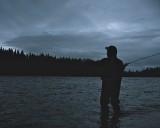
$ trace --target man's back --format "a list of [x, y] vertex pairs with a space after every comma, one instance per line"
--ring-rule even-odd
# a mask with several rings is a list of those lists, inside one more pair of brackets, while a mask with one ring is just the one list
[[120, 59], [116, 58], [106, 58], [102, 59], [100, 63], [101, 67], [101, 78], [102, 80], [111, 79], [116, 79], [114, 80], [118, 79], [121, 79], [123, 71], [124, 70], [123, 63]]

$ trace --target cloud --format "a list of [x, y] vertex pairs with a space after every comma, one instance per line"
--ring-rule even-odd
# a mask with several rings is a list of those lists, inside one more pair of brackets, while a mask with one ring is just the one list
[[104, 42], [101, 42], [101, 37], [103, 36], [97, 33], [92, 33], [91, 35], [85, 34], [78, 35], [76, 34], [68, 34], [54, 35], [48, 34], [32, 36], [22, 36], [15, 38], [12, 39], [12, 40], [5, 42], [8, 45], [22, 49], [26, 51], [26, 52], [41, 53], [49, 53], [53, 55], [61, 56], [74, 57], [79, 57], [81, 56], [83, 58], [89, 57], [91, 58], [95, 58], [99, 55], [91, 55], [91, 53], [97, 52], [98, 54], [99, 50], [99, 49], [104, 48]]
[[[0, 0], [0, 41], [1, 46], [6, 47], [11, 47], [15, 48], [22, 49], [27, 52], [40, 53], [49, 53], [53, 55], [71, 57], [77, 57], [99, 59], [105, 57], [105, 52], [104, 47], [108, 45], [116, 45], [119, 50], [119, 57], [127, 61], [141, 57], [149, 55], [160, 50], [159, 42], [160, 36], [160, 25], [159, 27], [160, 19], [159, 15], [160, 11], [159, 6], [160, 5], [158, 0], [137, 0], [131, 1], [127, 0], [123, 0], [120, 2], [117, 0], [101, 0], [99, 1], [87, 0], [27, 0]], [[144, 63], [146, 65], [150, 64], [153, 65], [151, 59], [148, 64]], [[155, 63], [155, 65], [159, 63], [158, 59]], [[132, 67], [140, 66], [135, 64], [136, 65]]]
[[[121, 51], [120, 56], [127, 56], [127, 58], [130, 58], [130, 56], [135, 55], [133, 56], [146, 55], [149, 51], [152, 52], [158, 52], [160, 48], [158, 41], [159, 41], [160, 35], [158, 30], [150, 30], [148, 31], [136, 32], [120, 34], [123, 32], [121, 32], [113, 37], [106, 33], [106, 34], [100, 32], [96, 32], [78, 33], [69, 33], [57, 34], [53, 35], [53, 34], [46, 33], [42, 35], [24, 36], [22, 36], [18, 37], [6, 42], [5, 43], [11, 46], [12, 46], [23, 49], [30, 52], [39, 53], [43, 52], [48, 53], [66, 56], [74, 55], [68, 53], [80, 54], [83, 52], [87, 54], [85, 55], [88, 56], [87, 53], [92, 52], [97, 52], [101, 53], [98, 58], [101, 58], [102, 53], [106, 52], [102, 50], [104, 49], [104, 47], [108, 45], [116, 45], [120, 50]], [[94, 58], [95, 55], [89, 57]]]

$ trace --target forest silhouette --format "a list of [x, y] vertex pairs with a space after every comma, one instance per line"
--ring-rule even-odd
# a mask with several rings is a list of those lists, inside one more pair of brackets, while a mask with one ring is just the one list
[[[38, 55], [32, 54], [33, 53], [26, 54], [22, 51], [16, 50], [10, 49], [12, 48], [6, 49], [5, 49], [1, 47], [0, 50], [0, 75], [3, 76], [53, 76], [100, 76], [100, 73], [98, 68], [97, 68], [100, 62], [99, 60], [84, 59], [76, 58], [69, 58], [61, 57], [57, 58], [56, 56], [52, 56], [48, 54], [44, 54], [42, 53]], [[156, 67], [152, 68], [147, 68], [143, 70], [139, 71], [125, 71], [123, 75], [123, 76], [128, 77], [160, 77], [160, 67]]]

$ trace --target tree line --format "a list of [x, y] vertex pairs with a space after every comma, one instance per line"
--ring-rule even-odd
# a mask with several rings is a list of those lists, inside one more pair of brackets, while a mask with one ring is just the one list
[[[31, 76], [100, 76], [100, 73], [97, 67], [98, 67], [100, 61], [98, 59], [97, 61], [89, 59], [73, 58], [69, 58], [52, 56], [48, 54], [44, 54], [42, 53], [38, 55], [32, 54], [34, 53], [25, 54], [24, 51], [14, 50], [10, 48], [9, 49], [5, 49], [1, 47], [0, 50], [0, 75], [6, 75]], [[141, 71], [130, 71], [124, 72], [123, 76], [160, 76], [160, 67], [155, 67], [157, 68], [148, 68]]]

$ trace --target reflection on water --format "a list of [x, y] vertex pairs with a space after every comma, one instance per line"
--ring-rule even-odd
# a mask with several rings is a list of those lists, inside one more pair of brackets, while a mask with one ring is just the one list
[[97, 128], [101, 127], [103, 128], [107, 127], [108, 128], [132, 128], [139, 127], [144, 128], [151, 127], [158, 128], [160, 124], [159, 122], [160, 116], [160, 95], [159, 91], [160, 87], [160, 78], [123, 78], [120, 96], [121, 101], [122, 115], [118, 116], [118, 117], [113, 114], [112, 108], [113, 107], [109, 106], [111, 111], [105, 118], [101, 118], [100, 111], [100, 106], [99, 102], [101, 90], [101, 82], [99, 78], [93, 77], [38, 77], [0, 77], [0, 128]]
[[114, 113], [111, 117], [107, 116], [106, 117], [101, 115], [100, 120], [101, 121], [100, 128], [120, 128], [120, 119], [119, 121], [120, 115], [114, 115]]

